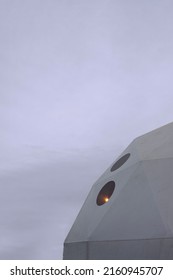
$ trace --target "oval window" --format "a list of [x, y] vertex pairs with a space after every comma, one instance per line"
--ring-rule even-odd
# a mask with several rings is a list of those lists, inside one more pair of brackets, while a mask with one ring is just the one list
[[108, 202], [114, 191], [115, 187], [115, 182], [113, 181], [108, 181], [110, 182], [106, 183], [100, 191], [97, 197], [96, 203], [98, 204], [96, 205], [100, 205], [99, 206], [104, 204]]
[[115, 162], [110, 171], [111, 171], [111, 172], [116, 170], [122, 166], [129, 158], [130, 157], [130, 153], [128, 153], [126, 154], [119, 159], [119, 160]]

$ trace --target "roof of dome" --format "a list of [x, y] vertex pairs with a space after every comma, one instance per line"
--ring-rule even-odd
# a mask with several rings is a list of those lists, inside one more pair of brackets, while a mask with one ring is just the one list
[[[173, 123], [171, 123], [137, 138], [130, 144], [120, 156], [104, 173], [96, 182], [93, 186], [64, 243], [78, 242], [82, 242], [126, 240], [134, 240], [160, 238], [173, 238], [173, 221], [172, 217], [173, 209], [173, 171]], [[110, 182], [114, 182], [115, 186], [109, 198], [99, 205], [97, 204], [98, 196], [106, 194], [106, 187]]]

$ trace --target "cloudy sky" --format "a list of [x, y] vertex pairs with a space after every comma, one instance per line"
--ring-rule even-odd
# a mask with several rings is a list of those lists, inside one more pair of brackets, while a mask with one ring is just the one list
[[119, 155], [134, 138], [151, 130], [172, 121], [173, 87], [173, 4], [171, 0], [56, 0], [0, 0], [0, 127], [1, 131], [0, 144], [0, 186], [1, 190], [0, 207], [0, 258], [19, 259], [61, 259], [63, 242], [87, 194], [95, 180]]

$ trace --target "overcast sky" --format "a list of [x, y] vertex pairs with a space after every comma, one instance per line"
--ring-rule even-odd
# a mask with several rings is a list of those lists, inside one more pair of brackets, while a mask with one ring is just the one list
[[1, 161], [0, 166], [1, 209], [0, 216], [1, 229], [0, 234], [0, 258], [62, 258], [62, 249], [63, 241], [91, 186], [98, 177], [119, 155], [134, 138], [151, 130], [172, 121], [173, 89], [173, 4], [171, 0], [43, 0], [0, 0], [0, 127], [1, 131], [0, 146]]

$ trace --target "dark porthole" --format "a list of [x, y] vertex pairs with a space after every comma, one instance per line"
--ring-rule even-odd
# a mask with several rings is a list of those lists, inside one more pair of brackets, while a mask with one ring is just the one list
[[111, 172], [116, 170], [122, 166], [128, 159], [130, 157], [130, 153], [128, 153], [123, 156], [116, 162], [115, 163], [112, 167], [111, 170]]
[[115, 182], [113, 181], [108, 181], [110, 182], [106, 183], [100, 191], [97, 197], [96, 203], [98, 204], [96, 205], [100, 205], [99, 206], [104, 204], [108, 202], [114, 191], [115, 187]]

